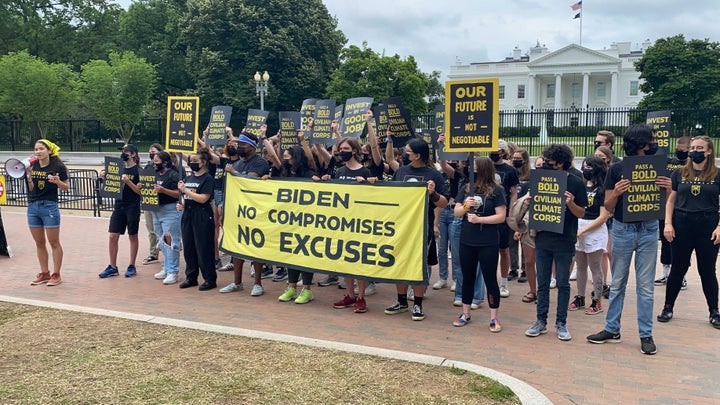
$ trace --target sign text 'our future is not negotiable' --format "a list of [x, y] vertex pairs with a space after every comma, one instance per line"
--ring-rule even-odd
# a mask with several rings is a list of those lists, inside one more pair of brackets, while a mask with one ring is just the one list
[[446, 100], [445, 111], [445, 150], [450, 152], [457, 151], [473, 152], [492, 151], [497, 151], [499, 135], [499, 112], [498, 108], [499, 96], [498, 92], [499, 78], [468, 81], [446, 81], [445, 96]]
[[197, 149], [198, 121], [199, 111], [199, 97], [169, 96], [167, 108], [167, 121], [165, 149], [169, 152], [190, 153], [195, 153]]

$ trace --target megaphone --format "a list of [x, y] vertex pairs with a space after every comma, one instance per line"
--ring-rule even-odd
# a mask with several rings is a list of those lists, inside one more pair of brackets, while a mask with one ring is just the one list
[[5, 163], [5, 170], [10, 177], [14, 178], [22, 178], [25, 174], [26, 168], [35, 164], [38, 160], [36, 156], [33, 155], [25, 159], [21, 160], [14, 158], [8, 159]]

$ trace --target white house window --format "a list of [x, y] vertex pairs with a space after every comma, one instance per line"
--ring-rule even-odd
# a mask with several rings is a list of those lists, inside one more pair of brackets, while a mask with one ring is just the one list
[[602, 82], [598, 82], [597, 85], [596, 92], [596, 96], [600, 98], [601, 97], [606, 97], [606, 83]]
[[572, 83], [571, 88], [572, 96], [573, 100], [575, 98], [579, 98], [580, 96], [580, 87], [579, 83]]
[[639, 81], [630, 81], [630, 88], [629, 95], [632, 96], [638, 96]]
[[505, 87], [504, 85], [500, 85], [499, 88], [499, 99], [505, 99]]
[[519, 84], [517, 90], [517, 98], [520, 99], [524, 99], [525, 97], [525, 85], [523, 84]]
[[555, 98], [555, 84], [547, 84], [547, 98]]

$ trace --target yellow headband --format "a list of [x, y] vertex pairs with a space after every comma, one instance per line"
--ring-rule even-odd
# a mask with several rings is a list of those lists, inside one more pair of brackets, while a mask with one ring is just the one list
[[46, 139], [41, 139], [37, 141], [42, 143], [48, 148], [50, 157], [55, 157], [59, 156], [60, 147], [54, 143]]

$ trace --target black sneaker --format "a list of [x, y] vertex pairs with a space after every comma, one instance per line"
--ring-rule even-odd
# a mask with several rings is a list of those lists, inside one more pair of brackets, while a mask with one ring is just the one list
[[684, 276], [681, 286], [681, 290], [686, 290], [688, 287], [687, 281], [685, 277]]
[[519, 283], [523, 283], [527, 282], [527, 278], [526, 273], [525, 271], [522, 271], [519, 276], [517, 282]]
[[415, 321], [420, 321], [424, 320], [425, 316], [423, 310], [421, 306], [417, 304], [413, 306], [412, 320]]
[[568, 309], [570, 311], [574, 311], [579, 310], [585, 308], [585, 297], [583, 296], [576, 295], [573, 301], [569, 304]]
[[662, 285], [666, 285], [667, 281], [667, 277], [665, 276], [663, 276], [659, 278], [655, 280], [654, 279], [654, 284], [659, 286]]
[[605, 299], [609, 299], [610, 291], [610, 286], [608, 285], [604, 285], [603, 287], [602, 294]]
[[643, 354], [652, 355], [656, 353], [657, 353], [657, 348], [652, 337], [644, 337], [646, 338], [641, 338], [641, 351]]
[[657, 320], [664, 323], [669, 322], [673, 317], [673, 313], [672, 308], [664, 308], [661, 313], [661, 314], [657, 315]]
[[621, 337], [620, 333], [613, 333], [603, 330], [601, 332], [591, 335], [586, 338], [588, 342], [598, 344], [602, 344], [607, 342], [614, 343], [621, 343]]
[[395, 304], [390, 307], [389, 307], [384, 310], [385, 314], [392, 315], [393, 315], [408, 311], [408, 307], [407, 303], [405, 304], [401, 304], [397, 301]]
[[282, 267], [279, 267], [272, 280], [274, 282], [279, 282], [285, 280], [288, 276], [286, 268]]
[[214, 263], [216, 271], [223, 267], [223, 265], [221, 259], [215, 259]]
[[273, 271], [272, 267], [264, 263], [263, 268], [261, 275], [261, 279], [267, 279], [273, 277]]
[[339, 277], [335, 275], [328, 275], [318, 281], [318, 286], [323, 287], [338, 284], [339, 282]]
[[512, 281], [514, 279], [518, 277], [518, 273], [517, 270], [510, 270], [507, 277], [508, 281]]
[[717, 311], [719, 310], [715, 310], [710, 313], [709, 320], [710, 324], [715, 328], [720, 329], [720, 313]]

